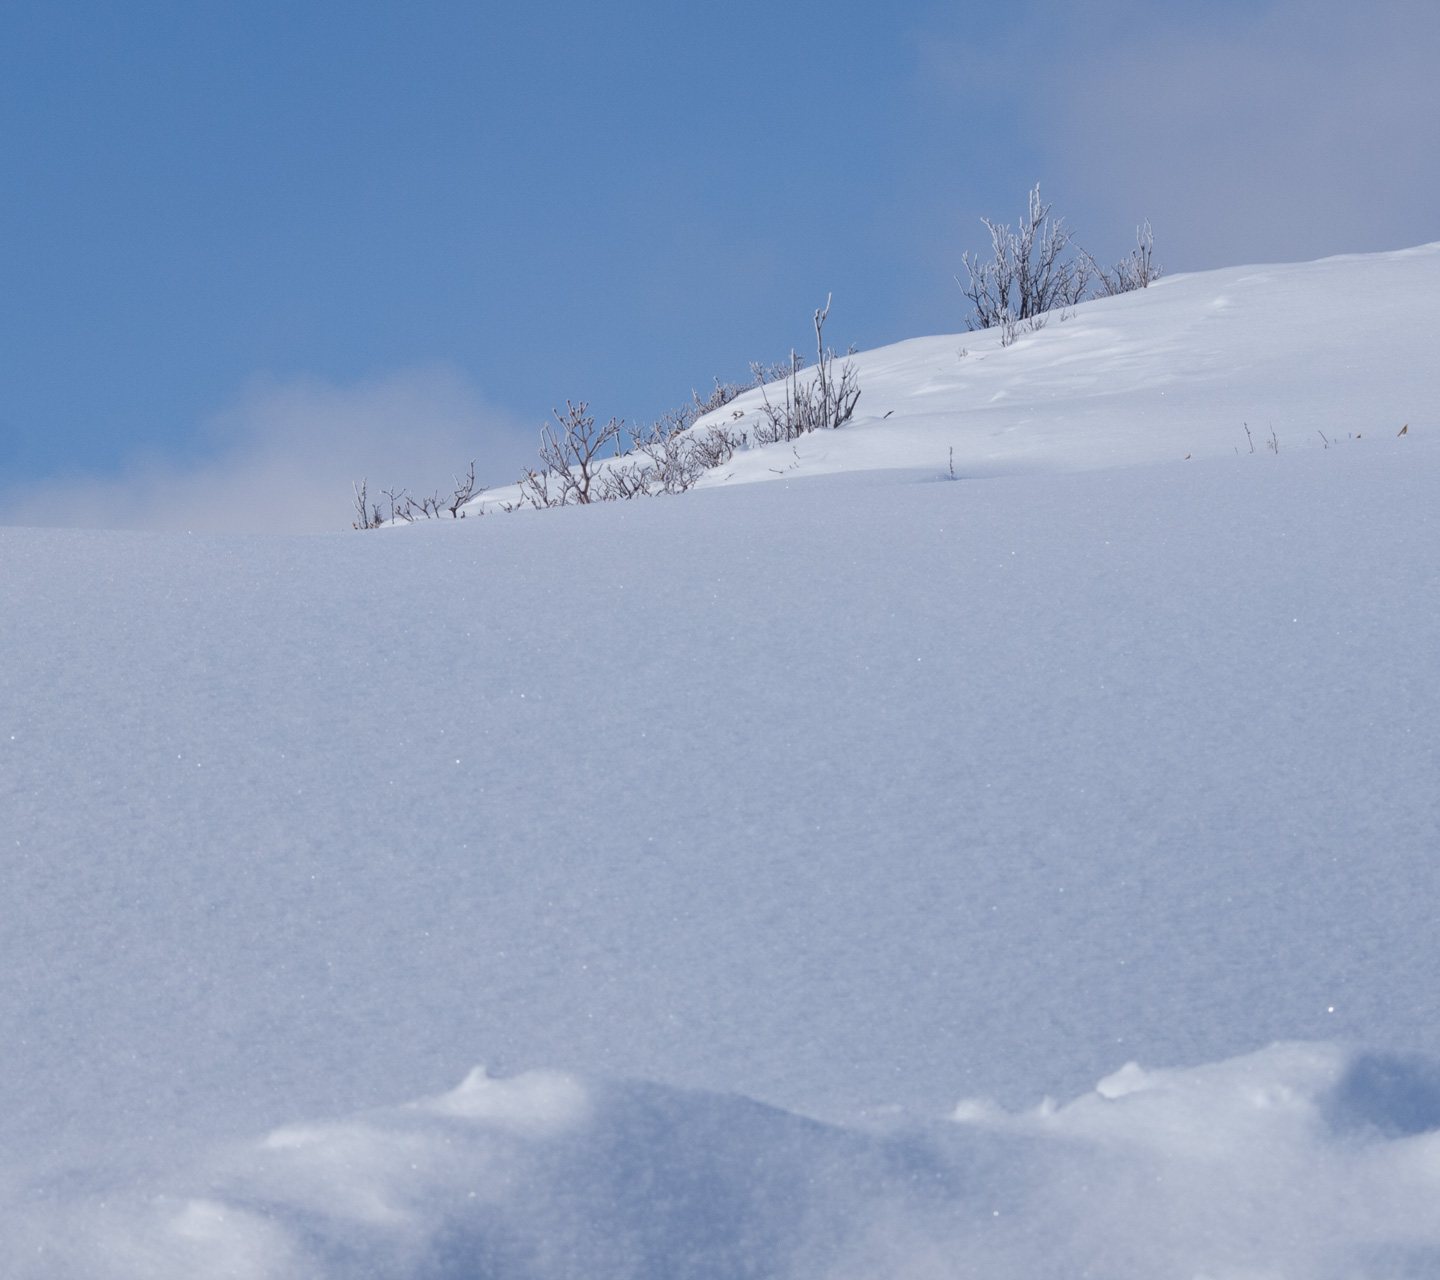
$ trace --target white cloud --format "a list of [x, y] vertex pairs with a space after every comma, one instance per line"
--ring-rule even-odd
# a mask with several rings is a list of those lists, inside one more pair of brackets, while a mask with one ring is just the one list
[[1128, 224], [1148, 214], [1190, 266], [1219, 266], [1243, 261], [1304, 259], [1332, 253], [1400, 248], [1440, 237], [1440, 176], [1428, 161], [1440, 123], [1440, 97], [1434, 90], [1434, 62], [1440, 51], [1440, 13], [1433, 5], [1402, 2], [1364, 6], [1281, 2], [1198, 29], [1136, 22], [1103, 60], [1069, 76], [1054, 98], [1052, 147], [1062, 185], [1086, 204]]
[[[1194, 269], [1408, 247], [1440, 238], [1440, 173], [1430, 161], [1440, 121], [1433, 67], [1440, 58], [1440, 10], [1429, 0], [1384, 0], [1363, 6], [1328, 0], [1270, 0], [1181, 7], [1144, 0], [1026, 5], [978, 33], [945, 18], [920, 45], [921, 78], [942, 97], [960, 138], [990, 138], [985, 167], [966, 178], [970, 199], [983, 197], [989, 215], [1010, 221], [1024, 208], [1024, 185], [1038, 180], [1085, 244], [1103, 256], [1127, 251], [1135, 223], [1148, 216], [1155, 226], [1163, 260], [1173, 269]], [[1024, 175], [1004, 203], [991, 205], [996, 176]], [[975, 228], [966, 222], [964, 243], [977, 248]]]
[[464, 376], [442, 365], [412, 369], [342, 387], [313, 377], [283, 382], [256, 380], [235, 403], [206, 424], [207, 456], [190, 464], [158, 458], [138, 458], [118, 476], [80, 476], [49, 481], [0, 498], [0, 521], [11, 524], [212, 532], [312, 532], [346, 529], [353, 515], [352, 482], [367, 478], [372, 496], [393, 485], [424, 493], [451, 488], [452, 476], [474, 459], [481, 484], [511, 483], [522, 463], [533, 459], [538, 431], [487, 403]]

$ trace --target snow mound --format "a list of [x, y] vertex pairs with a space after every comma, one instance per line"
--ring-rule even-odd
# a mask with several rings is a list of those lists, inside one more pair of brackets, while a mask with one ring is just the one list
[[1333, 1044], [1287, 1044], [1197, 1069], [1146, 1071], [1132, 1063], [1068, 1105], [1012, 1114], [990, 1104], [965, 1104], [950, 1124], [860, 1129], [825, 1125], [737, 1097], [536, 1072], [500, 1082], [475, 1073], [453, 1094], [343, 1120], [288, 1129], [216, 1152], [188, 1172], [46, 1205], [44, 1237], [32, 1217], [5, 1266], [16, 1279], [86, 1275], [102, 1280], [238, 1277], [260, 1280], [363, 1276], [449, 1280], [619, 1280], [623, 1277], [1005, 1276], [1210, 1277], [1390, 1277], [1434, 1274], [1440, 1259], [1440, 1063], [1347, 1051]]

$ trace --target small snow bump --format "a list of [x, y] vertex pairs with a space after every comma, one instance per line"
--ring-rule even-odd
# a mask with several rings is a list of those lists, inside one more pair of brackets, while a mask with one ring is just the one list
[[508, 1128], [551, 1132], [571, 1128], [582, 1120], [588, 1111], [588, 1098], [582, 1083], [567, 1074], [551, 1071], [534, 1071], [504, 1079], [492, 1078], [484, 1066], [478, 1066], [453, 1090], [438, 1097], [413, 1104], [419, 1109], [433, 1113], [486, 1122]]
[[1097, 1083], [1095, 1092], [1106, 1099], [1113, 1100], [1154, 1087], [1154, 1081], [1135, 1061], [1130, 1061], [1113, 1074], [1106, 1077]]

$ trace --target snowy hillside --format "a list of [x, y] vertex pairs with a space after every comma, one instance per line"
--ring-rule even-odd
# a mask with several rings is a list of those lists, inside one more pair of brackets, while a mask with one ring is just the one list
[[[862, 394], [853, 423], [842, 435], [811, 435], [795, 447], [800, 473], [900, 468], [948, 471], [951, 448], [958, 474], [979, 477], [1029, 469], [1091, 468], [1220, 456], [1262, 448], [1272, 434], [1281, 449], [1324, 448], [1324, 441], [1367, 432], [1396, 432], [1413, 418], [1434, 422], [1440, 324], [1440, 243], [1391, 254], [1341, 257], [1314, 263], [1240, 268], [1163, 279], [1147, 290], [1084, 304], [1003, 348], [995, 331], [916, 339], [855, 356]], [[708, 483], [771, 479], [785, 467], [762, 452], [744, 454]], [[708, 420], [753, 419], [761, 393], [753, 392]]]
[[1082, 309], [1003, 350], [986, 334], [927, 338], [856, 356], [863, 394], [854, 424], [789, 445], [744, 452], [687, 496], [304, 538], [207, 537], [0, 529], [0, 1275], [23, 1277], [527, 1277], [1412, 1277], [1440, 1272], [1440, 544], [1440, 246], [1394, 254], [1194, 275]]

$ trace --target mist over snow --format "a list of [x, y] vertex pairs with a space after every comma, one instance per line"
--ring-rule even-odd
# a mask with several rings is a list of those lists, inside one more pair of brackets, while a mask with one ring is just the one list
[[534, 456], [533, 429], [487, 403], [465, 376], [443, 366], [413, 368], [343, 387], [318, 379], [254, 380], [243, 395], [208, 423], [202, 447], [189, 459], [156, 456], [134, 460], [119, 476], [93, 476], [82, 473], [0, 494], [0, 517], [9, 524], [190, 532], [255, 532], [302, 533], [347, 529], [354, 516], [353, 484], [368, 479], [372, 494], [389, 487], [424, 492], [444, 486], [474, 458], [480, 484], [506, 483]]
[[[301, 537], [0, 528], [0, 1272], [21, 1278], [580, 1277], [1417, 1277], [1440, 1273], [1440, 791], [1439, 724], [1440, 245], [1399, 253], [1173, 277], [1144, 292], [1087, 305], [1006, 347], [982, 333], [923, 338], [855, 356], [863, 399], [844, 429], [746, 452], [683, 497]], [[736, 424], [757, 410], [754, 392], [721, 412]]]

